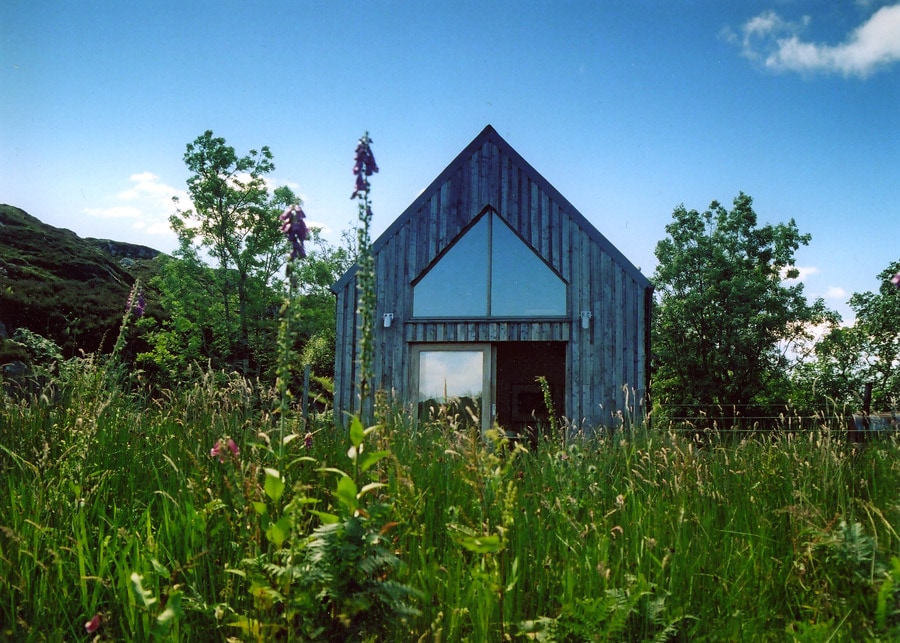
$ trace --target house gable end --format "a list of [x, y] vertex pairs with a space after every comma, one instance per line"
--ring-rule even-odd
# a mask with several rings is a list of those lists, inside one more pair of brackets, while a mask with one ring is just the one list
[[[489, 124], [434, 180], [373, 243], [372, 252], [375, 256], [403, 229], [412, 225], [427, 226], [429, 241], [423, 248], [425, 256], [416, 256], [414, 264], [407, 267], [410, 275], [417, 275], [439, 255], [486, 207], [493, 206], [516, 232], [559, 274], [563, 274], [560, 257], [550, 257], [555, 246], [550, 231], [531, 231], [532, 221], [540, 218], [533, 213], [542, 208], [554, 208], [558, 222], [565, 217], [582, 230], [642, 288], [651, 288], [649, 280], [614, 246], [560, 193], [532, 166], [507, 143]], [[357, 269], [355, 264], [331, 289], [336, 293], [354, 277]], [[540, 244], [527, 239], [539, 234], [549, 237]], [[426, 211], [437, 211], [438, 215], [426, 215]], [[443, 217], [443, 221], [432, 220], [434, 216]], [[419, 220], [428, 216], [432, 217], [425, 221]]]

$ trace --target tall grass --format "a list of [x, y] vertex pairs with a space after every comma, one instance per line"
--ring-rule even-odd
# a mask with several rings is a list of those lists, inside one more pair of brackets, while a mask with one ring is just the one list
[[[638, 428], [592, 439], [548, 440], [531, 452], [452, 428], [447, 420], [415, 428], [403, 411], [382, 407], [377, 412], [383, 427], [366, 438], [369, 451], [390, 451], [365, 474], [380, 484], [365, 495], [390, 511], [373, 533], [399, 562], [372, 576], [413, 587], [412, 608], [368, 630], [358, 618], [351, 633], [358, 640], [451, 641], [544, 640], [887, 641], [900, 639], [900, 445], [890, 437], [861, 445], [848, 443], [835, 426], [727, 443]], [[325, 423], [289, 427], [297, 438], [276, 450], [280, 427], [268, 412], [278, 406], [277, 395], [238, 378], [201, 372], [192, 386], [154, 396], [139, 390], [109, 392], [95, 364], [75, 361], [54, 390], [24, 398], [0, 397], [0, 638], [14, 640], [265, 640], [280, 635], [299, 641], [316, 633], [286, 619], [286, 605], [317, 609], [299, 580], [263, 583], [247, 561], [270, 560], [269, 569], [295, 569], [323, 515], [340, 514], [342, 500], [331, 469], [349, 469], [348, 438]], [[290, 518], [287, 539], [272, 538], [272, 525], [281, 514]], [[285, 484], [283, 495], [269, 493], [274, 470]], [[363, 574], [360, 561], [347, 558], [347, 574]], [[240, 450], [209, 451], [229, 437]], [[336, 628], [321, 636], [339, 638], [341, 614], [335, 614]], [[99, 627], [89, 634], [85, 626], [97, 614]]]

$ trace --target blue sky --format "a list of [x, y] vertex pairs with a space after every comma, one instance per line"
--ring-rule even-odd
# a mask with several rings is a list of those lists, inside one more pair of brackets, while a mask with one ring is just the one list
[[0, 7], [0, 201], [18, 206], [45, 222], [87, 236], [113, 238], [171, 251], [176, 244], [167, 224], [172, 194], [182, 194], [188, 174], [182, 160], [186, 144], [210, 128], [241, 153], [268, 144], [275, 157], [274, 183], [290, 185], [303, 197], [307, 214], [335, 243], [356, 217], [351, 169], [356, 140], [368, 129], [381, 172], [372, 179], [376, 235], [391, 223], [485, 125], [489, 123], [649, 277], [655, 268], [654, 248], [677, 205], [703, 210], [714, 199], [728, 204], [741, 191], [753, 196], [761, 224], [794, 220], [813, 240], [796, 255], [808, 293], [849, 317], [846, 301], [852, 293], [878, 289], [875, 275], [900, 257], [897, 226], [900, 197], [900, 3], [844, 0], [545, 2], [302, 2], [159, 1], [155, 2], [5, 0]]

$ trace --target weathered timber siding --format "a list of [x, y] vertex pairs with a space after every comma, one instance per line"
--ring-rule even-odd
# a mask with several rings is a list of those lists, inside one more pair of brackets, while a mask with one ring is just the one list
[[[411, 398], [410, 384], [411, 344], [423, 342], [567, 341], [565, 416], [585, 427], [614, 424], [618, 413], [632, 413], [646, 393], [650, 282], [563, 197], [491, 128], [486, 128], [373, 244], [376, 272], [375, 384], [401, 404]], [[522, 319], [412, 320], [412, 284], [483, 211], [493, 209], [569, 284], [568, 319]], [[337, 343], [334, 402], [338, 412], [356, 409], [358, 369], [356, 351], [358, 344], [355, 267], [333, 287], [337, 297]], [[592, 311], [590, 329], [581, 328], [580, 311]], [[383, 313], [394, 313], [393, 326], [385, 329], [381, 322]]]

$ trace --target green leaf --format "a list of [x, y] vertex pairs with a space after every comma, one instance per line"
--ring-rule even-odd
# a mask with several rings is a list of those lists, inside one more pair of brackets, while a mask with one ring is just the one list
[[390, 454], [387, 450], [365, 453], [364, 452], [359, 462], [360, 472], [365, 472], [375, 464]]
[[302, 456], [294, 460], [289, 463], [288, 468], [292, 467], [299, 463], [306, 462], [310, 462], [315, 463], [316, 459], [312, 457], [308, 456]]
[[157, 575], [161, 577], [166, 579], [170, 578], [170, 573], [167, 568], [160, 563], [157, 559], [154, 558], [150, 561], [153, 568]]
[[497, 553], [503, 549], [503, 544], [499, 535], [493, 534], [481, 535], [464, 526], [456, 524], [449, 524], [448, 529], [453, 533], [452, 535], [455, 541], [462, 546], [472, 552], [479, 554]]
[[335, 494], [339, 501], [347, 510], [351, 514], [357, 509], [358, 505], [357, 493], [359, 489], [353, 479], [348, 476], [344, 476], [339, 480]]
[[266, 504], [263, 502], [254, 501], [250, 503], [258, 515], [265, 515], [267, 510]]
[[265, 493], [274, 501], [278, 501], [284, 491], [285, 485], [280, 473], [277, 470], [269, 468], [265, 468], [266, 478], [264, 485]]
[[352, 446], [357, 447], [363, 442], [365, 435], [365, 431], [361, 422], [357, 416], [353, 416], [350, 423], [349, 435]]
[[512, 592], [514, 588], [518, 581], [518, 568], [519, 558], [515, 557], [512, 564], [511, 570], [509, 574], [509, 581], [505, 589], [505, 592], [508, 593]]
[[287, 516], [283, 516], [278, 521], [271, 523], [266, 531], [266, 538], [277, 547], [280, 547], [290, 534], [290, 521]]
[[357, 495], [357, 498], [361, 498], [364, 494], [372, 490], [387, 486], [387, 484], [374, 482], [364, 485]]
[[164, 636], [169, 633], [173, 625], [177, 619], [183, 616], [183, 611], [181, 607], [181, 602], [182, 592], [178, 590], [174, 590], [169, 594], [165, 609], [157, 616], [155, 624], [153, 628], [153, 632], [156, 637]]
[[323, 473], [335, 473], [345, 478], [348, 474], [342, 470], [332, 467], [323, 467], [316, 470]]
[[475, 553], [481, 554], [492, 553], [496, 553], [502, 550], [503, 546], [498, 535], [482, 535], [484, 536], [464, 537], [459, 537], [457, 542], [465, 548]]
[[141, 575], [136, 572], [132, 572], [130, 579], [133, 592], [139, 604], [145, 608], [149, 608], [157, 602], [156, 599], [149, 590], [145, 589], [142, 584], [143, 578]]
[[309, 510], [310, 513], [319, 517], [323, 524], [334, 524], [340, 521], [339, 516], [329, 513], [316, 510]]

